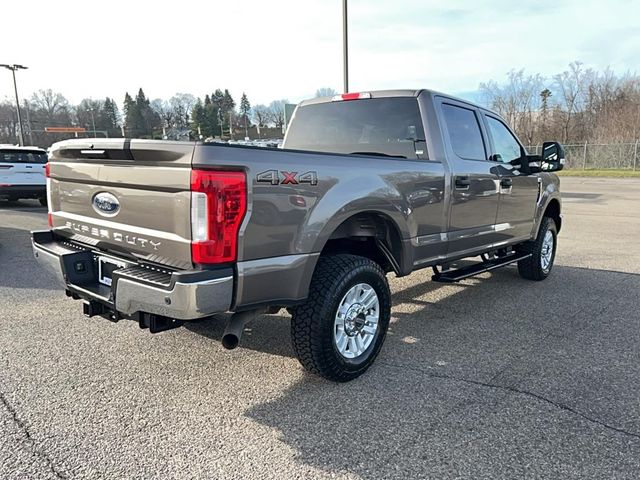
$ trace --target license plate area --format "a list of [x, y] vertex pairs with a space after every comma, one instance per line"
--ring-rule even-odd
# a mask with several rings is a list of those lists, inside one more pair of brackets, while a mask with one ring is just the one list
[[112, 283], [112, 275], [115, 270], [128, 267], [126, 262], [125, 262], [108, 257], [99, 256], [97, 259], [98, 265], [98, 281], [102, 284], [111, 287]]

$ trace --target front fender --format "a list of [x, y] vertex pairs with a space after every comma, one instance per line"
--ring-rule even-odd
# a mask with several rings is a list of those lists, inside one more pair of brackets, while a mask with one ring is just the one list
[[[545, 213], [552, 202], [556, 201], [558, 204], [559, 213], [561, 216], [562, 208], [562, 202], [559, 184], [559, 178], [554, 174], [549, 174], [550, 178], [548, 182], [543, 182], [543, 186], [540, 198], [537, 205], [534, 221], [534, 226], [532, 232], [532, 238], [536, 238]], [[558, 225], [558, 231], [560, 231], [561, 225]]]

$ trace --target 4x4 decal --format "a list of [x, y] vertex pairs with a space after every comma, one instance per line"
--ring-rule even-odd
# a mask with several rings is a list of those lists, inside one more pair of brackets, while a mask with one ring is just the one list
[[288, 185], [307, 184], [315, 186], [318, 183], [316, 171], [309, 171], [299, 174], [296, 172], [281, 171], [275, 170], [267, 170], [256, 175], [256, 183], [268, 183], [272, 185]]

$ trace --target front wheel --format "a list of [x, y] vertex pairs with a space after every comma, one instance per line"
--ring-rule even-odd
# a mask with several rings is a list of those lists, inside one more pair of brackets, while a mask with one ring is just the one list
[[555, 222], [552, 218], [547, 217], [543, 217], [537, 237], [534, 241], [528, 241], [521, 245], [519, 251], [523, 253], [531, 253], [531, 256], [518, 262], [518, 270], [522, 278], [538, 281], [543, 280], [549, 275], [554, 263], [557, 245], [557, 230]]
[[311, 282], [308, 300], [293, 309], [291, 331], [293, 348], [300, 362], [307, 370], [330, 380], [344, 382], [354, 379], [366, 371], [376, 358], [382, 346], [390, 320], [391, 296], [385, 273], [378, 264], [369, 259], [353, 255], [339, 254], [320, 258]]

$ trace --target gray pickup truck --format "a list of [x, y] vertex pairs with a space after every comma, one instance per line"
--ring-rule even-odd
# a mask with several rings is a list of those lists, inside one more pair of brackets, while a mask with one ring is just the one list
[[[557, 142], [545, 142], [541, 156], [530, 155], [499, 115], [473, 104], [428, 90], [397, 90], [346, 94], [301, 102], [293, 116], [281, 150], [220, 144], [120, 139], [69, 140], [53, 145], [47, 170], [50, 230], [32, 232], [34, 256], [54, 273], [68, 296], [82, 300], [86, 316], [100, 315], [115, 321], [128, 317], [154, 333], [221, 312], [231, 312], [221, 341], [226, 348], [236, 347], [246, 323], [262, 313], [274, 313], [285, 307], [291, 313], [292, 346], [305, 369], [335, 381], [348, 381], [363, 373], [379, 353], [389, 324], [392, 301], [386, 274], [405, 276], [418, 269], [433, 268], [433, 281], [452, 282], [516, 262], [522, 278], [543, 281], [552, 269], [561, 222], [559, 179], [553, 172], [564, 166], [564, 151]], [[478, 256], [476, 263], [456, 261]]]

